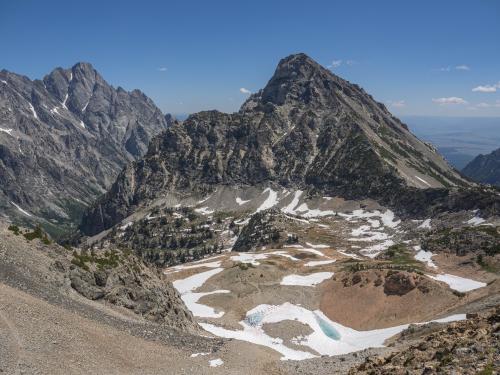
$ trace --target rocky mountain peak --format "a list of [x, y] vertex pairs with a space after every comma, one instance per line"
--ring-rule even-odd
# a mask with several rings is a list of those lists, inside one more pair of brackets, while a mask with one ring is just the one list
[[[71, 222], [86, 205], [107, 188], [125, 164], [145, 154], [151, 138], [167, 128], [169, 124], [161, 111], [145, 94], [138, 90], [128, 92], [123, 89], [116, 89], [105, 81], [90, 63], [80, 62], [69, 68], [56, 68], [40, 80], [31, 80], [27, 77], [5, 71], [0, 72], [0, 142], [0, 211], [7, 212], [10, 218], [18, 216], [27, 221], [51, 219], [51, 225]], [[23, 211], [17, 210], [15, 205], [22, 207]], [[59, 197], [57, 203], [52, 197]]]
[[212, 191], [219, 185], [243, 185], [252, 186], [271, 182], [287, 188], [310, 189], [328, 196], [339, 196], [349, 199], [374, 199], [398, 208], [401, 204], [393, 201], [396, 193], [403, 195], [421, 189], [468, 186], [468, 182], [452, 169], [438, 153], [413, 135], [384, 107], [358, 86], [336, 76], [303, 53], [287, 57], [280, 61], [273, 76], [264, 88], [249, 98], [243, 105], [239, 113], [227, 114], [216, 111], [206, 111], [193, 114], [181, 124], [174, 125], [152, 141], [145, 157], [136, 164], [130, 165], [121, 173], [110, 191], [97, 202], [84, 219], [82, 230], [86, 233], [94, 234], [111, 226], [132, 212], [133, 206], [150, 201], [167, 192], [175, 191], [187, 194]]
[[[292, 107], [297, 108], [308, 106], [317, 109], [333, 109], [339, 106], [339, 97], [343, 91], [343, 87], [351, 85], [346, 81], [342, 80], [327, 69], [323, 67], [304, 53], [294, 54], [282, 59], [278, 64], [276, 70], [264, 89], [253, 95], [242, 105], [242, 111], [246, 111], [255, 108], [264, 108], [269, 105], [282, 107], [286, 110]], [[357, 90], [352, 86], [348, 93]]]

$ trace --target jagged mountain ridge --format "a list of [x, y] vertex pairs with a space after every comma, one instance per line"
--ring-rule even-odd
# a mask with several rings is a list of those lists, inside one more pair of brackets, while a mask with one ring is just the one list
[[281, 60], [273, 76], [264, 89], [250, 97], [237, 113], [227, 114], [216, 111], [201, 112], [190, 116], [182, 125], [173, 126], [160, 136], [154, 138], [145, 157], [125, 169], [107, 194], [99, 200], [84, 218], [82, 228], [85, 233], [92, 234], [108, 228], [131, 213], [134, 208], [169, 191], [190, 192], [203, 192], [212, 190], [216, 185], [253, 185], [271, 182], [287, 187], [294, 187], [352, 199], [371, 198], [390, 202], [397, 193], [403, 190], [419, 191], [428, 188], [445, 188], [471, 185], [438, 154], [433, 147], [421, 141], [408, 131], [408, 127], [390, 114], [383, 104], [378, 103], [358, 86], [350, 83], [335, 75], [304, 54], [296, 54]]
[[0, 71], [0, 209], [4, 216], [40, 220], [56, 225], [79, 220], [79, 212], [110, 186], [124, 165], [144, 154], [151, 138], [167, 127], [171, 121], [170, 117], [165, 118], [154, 102], [139, 90], [128, 92], [120, 87], [115, 88], [108, 84], [89, 63], [78, 63], [69, 69], [57, 68], [41, 80], [35, 80], [4, 70]]
[[480, 154], [467, 164], [462, 171], [463, 173], [472, 179], [479, 182], [500, 186], [500, 148], [493, 151], [489, 154], [485, 155]]

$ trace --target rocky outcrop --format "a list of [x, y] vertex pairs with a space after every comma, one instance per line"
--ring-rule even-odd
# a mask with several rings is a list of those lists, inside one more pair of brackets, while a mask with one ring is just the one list
[[462, 171], [465, 175], [476, 181], [490, 184], [500, 186], [500, 148], [486, 155], [479, 155], [466, 165]]
[[166, 118], [151, 100], [139, 90], [128, 92], [123, 89], [111, 87], [89, 63], [79, 63], [68, 69], [57, 68], [41, 80], [33, 80], [4, 70], [0, 71], [0, 214], [27, 221], [39, 220], [54, 233], [60, 230], [61, 226], [78, 222], [82, 211], [111, 185], [124, 165], [144, 155], [151, 138], [167, 128], [174, 120], [170, 117]]
[[131, 254], [117, 250], [109, 250], [96, 252], [93, 249], [91, 253], [83, 251], [74, 253], [72, 263], [67, 272], [72, 288], [87, 298], [93, 300], [102, 300], [131, 310], [147, 319], [181, 329], [191, 329], [195, 326], [192, 315], [187, 309], [181, 300], [179, 295], [170, 282], [166, 281], [161, 271], [148, 267], [140, 260]]
[[[439, 373], [454, 374], [494, 374], [500, 363], [500, 306], [495, 309], [478, 314], [469, 315], [467, 321], [454, 322], [442, 329], [424, 336], [418, 342], [386, 356], [369, 357], [365, 362], [349, 371], [350, 375], [359, 374], [433, 374]], [[411, 327], [407, 330], [414, 330], [416, 327]]]
[[297, 242], [297, 238], [289, 236], [286, 231], [286, 226], [287, 218], [277, 209], [269, 209], [257, 213], [253, 215], [247, 225], [243, 227], [233, 247], [233, 251], [243, 252], [256, 250], [264, 246], [272, 245], [274, 247], [281, 247], [286, 243], [292, 243]]
[[142, 205], [168, 192], [204, 192], [212, 190], [219, 185], [253, 185], [270, 182], [284, 187], [307, 189], [312, 192], [354, 199], [373, 198], [392, 206], [405, 207], [407, 202], [400, 201], [415, 196], [421, 191], [438, 190], [420, 197], [427, 203], [433, 197], [446, 195], [447, 187], [470, 186], [434, 149], [411, 134], [406, 126], [389, 113], [387, 109], [358, 86], [340, 78], [321, 66], [304, 54], [296, 54], [281, 60], [273, 76], [264, 89], [253, 95], [244, 103], [238, 113], [228, 114], [212, 111], [202, 112], [192, 115], [181, 125], [175, 125], [153, 140], [145, 157], [123, 170], [109, 191], [84, 216], [80, 229], [86, 234], [94, 234], [112, 226]]
[[500, 254], [500, 227], [489, 226], [466, 226], [433, 230], [425, 234], [422, 240], [422, 245], [426, 250], [437, 253], [442, 252], [446, 252], [455, 254], [459, 256], [472, 255], [483, 255], [492, 256]]

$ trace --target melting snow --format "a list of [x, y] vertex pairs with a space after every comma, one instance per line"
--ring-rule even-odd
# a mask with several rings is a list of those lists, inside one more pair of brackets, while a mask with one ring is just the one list
[[203, 292], [195, 293], [194, 290], [202, 286], [208, 279], [224, 270], [223, 268], [215, 268], [215, 269], [204, 272], [179, 280], [174, 281], [173, 285], [180, 294], [182, 299], [186, 305], [187, 308], [192, 312], [195, 317], [219, 318], [224, 315], [224, 312], [220, 312], [216, 313], [212, 307], [197, 303], [200, 298], [207, 295], [231, 292], [227, 290], [217, 290], [210, 292]]
[[320, 272], [307, 275], [293, 275], [295, 274], [285, 276], [280, 283], [280, 285], [306, 286], [314, 286], [333, 276], [333, 272]]
[[259, 254], [251, 253], [239, 253], [239, 255], [229, 257], [232, 261], [246, 263], [250, 263], [255, 266], [261, 264], [256, 260], [260, 260], [265, 259], [269, 256], [263, 253]]
[[[270, 324], [285, 321], [297, 321], [307, 325], [314, 331], [310, 335], [292, 340], [295, 344], [311, 348], [321, 355], [339, 355], [357, 351], [372, 347], [382, 347], [385, 340], [407, 328], [408, 324], [389, 328], [366, 331], [357, 331], [330, 320], [319, 310], [312, 311], [287, 302], [281, 305], [260, 305], [247, 312], [245, 320], [238, 322], [244, 328], [240, 330], [231, 330], [205, 323], [199, 323], [203, 328], [216, 336], [240, 340], [268, 347], [277, 351], [282, 355], [282, 360], [302, 360], [317, 357], [309, 352], [293, 349], [286, 346], [281, 338], [270, 337], [262, 328], [263, 324]], [[465, 319], [465, 315], [455, 315], [436, 321], [443, 322]]]
[[89, 103], [89, 100], [84, 106], [81, 111], [82, 113], [85, 112], [87, 107]]
[[33, 103], [28, 102], [29, 106], [34, 118], [37, 119], [38, 119], [38, 116], [32, 104]]
[[249, 200], [243, 200], [239, 197], [236, 197], [236, 203], [241, 206], [242, 205], [246, 204], [247, 203], [251, 201]]
[[80, 125], [82, 128], [86, 128], [86, 127], [83, 121], [81, 119], [80, 121]]
[[355, 259], [361, 259], [360, 257], [355, 254], [348, 253], [344, 251], [340, 250], [337, 250], [337, 252], [345, 256]]
[[220, 366], [224, 364], [222, 363], [224, 363], [222, 359], [218, 358], [216, 359], [210, 360], [209, 363], [210, 367], [218, 367]]
[[431, 184], [430, 184], [425, 180], [419, 177], [420, 176], [415, 176], [417, 179], [426, 185], [430, 187], [431, 187]]
[[11, 204], [15, 206], [20, 212], [27, 216], [32, 217], [32, 215], [13, 202], [11, 200]]
[[195, 209], [195, 211], [204, 215], [209, 215], [213, 213], [215, 211], [213, 210], [212, 210], [207, 207], [203, 207]]
[[62, 103], [62, 105], [64, 109], [68, 109], [66, 105], [67, 100], [68, 100], [69, 95], [70, 94], [66, 93], [64, 100]]
[[425, 220], [424, 220], [422, 224], [418, 226], [418, 229], [431, 229], [431, 219], [427, 219]]
[[11, 134], [13, 130], [12, 128], [7, 129], [3, 128], [0, 127], [0, 132], [4, 132], [11, 136], [13, 135]]
[[486, 283], [473, 280], [453, 275], [447, 274], [440, 274], [435, 276], [427, 275], [429, 277], [435, 280], [444, 282], [444, 283], [448, 284], [450, 288], [460, 292], [466, 292], [483, 287], [487, 285]]
[[201, 352], [199, 353], [194, 353], [189, 356], [192, 358], [194, 358], [200, 356], [204, 356], [212, 354], [209, 352]]
[[8, 84], [7, 81], [3, 80], [0, 80], [0, 82], [5, 83], [3, 84]]
[[329, 245], [321, 244], [314, 244], [307, 242], [306, 241], [306, 245], [310, 247], [315, 248], [321, 249], [321, 248], [325, 249], [326, 248], [330, 248], [330, 246]]
[[485, 219], [482, 218], [478, 216], [476, 216], [465, 222], [466, 224], [470, 224], [476, 226], [481, 224], [485, 222]]
[[414, 246], [415, 251], [417, 251], [417, 254], [413, 257], [417, 260], [427, 264], [427, 266], [433, 268], [437, 269], [437, 267], [431, 258], [436, 255], [429, 251], [422, 250], [420, 246]]
[[294, 196], [290, 204], [283, 208], [282, 207], [282, 212], [290, 214], [295, 214], [295, 206], [296, 208], [299, 202], [300, 198], [304, 191], [298, 190], [294, 193]]
[[336, 262], [336, 260], [334, 259], [332, 260], [314, 261], [309, 261], [309, 262], [305, 264], [305, 266], [310, 267], [318, 266], [323, 265], [330, 264]]
[[293, 211], [298, 212], [299, 212], [300, 216], [302, 216], [308, 218], [323, 217], [328, 216], [332, 216], [336, 214], [336, 212], [331, 210], [309, 209], [307, 203], [303, 203]]
[[256, 213], [273, 207], [274, 206], [278, 203], [278, 193], [270, 188], [266, 188], [262, 193], [263, 194], [267, 192], [269, 193], [269, 194], [266, 200], [257, 208]]

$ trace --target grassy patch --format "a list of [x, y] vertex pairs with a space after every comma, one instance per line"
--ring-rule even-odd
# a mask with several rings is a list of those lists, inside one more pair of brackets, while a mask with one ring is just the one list
[[417, 261], [408, 249], [405, 244], [397, 244], [391, 246], [386, 250], [384, 255], [392, 264], [399, 265], [404, 265], [419, 268], [421, 267], [421, 262]]
[[29, 241], [33, 241], [32, 240], [37, 238], [41, 240], [45, 245], [47, 245], [51, 244], [51, 240], [48, 237], [47, 233], [44, 232], [40, 225], [37, 225], [33, 231], [31, 232], [24, 233], [24, 237]]

